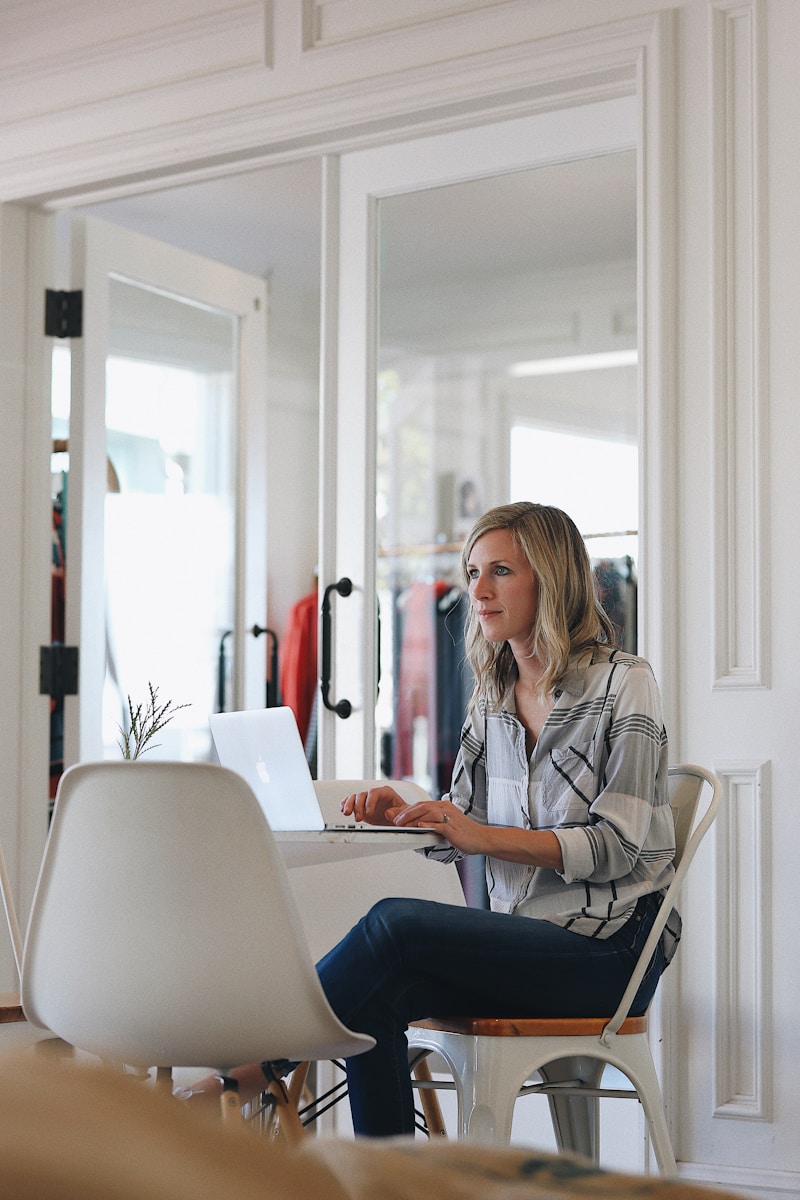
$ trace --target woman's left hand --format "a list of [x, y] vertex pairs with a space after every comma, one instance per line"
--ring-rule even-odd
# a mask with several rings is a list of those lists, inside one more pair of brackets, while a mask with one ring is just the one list
[[440, 834], [453, 846], [466, 854], [474, 854], [485, 853], [484, 836], [486, 831], [485, 827], [463, 813], [457, 806], [446, 800], [438, 801], [429, 800], [408, 806], [394, 820], [395, 826], [415, 826], [429, 828]]

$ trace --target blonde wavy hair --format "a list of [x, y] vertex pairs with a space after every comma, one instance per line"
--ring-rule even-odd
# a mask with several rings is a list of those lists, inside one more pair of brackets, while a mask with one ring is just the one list
[[[538, 608], [528, 645], [528, 654], [539, 656], [544, 666], [539, 688], [543, 697], [551, 693], [565, 674], [571, 658], [577, 653], [603, 643], [615, 643], [613, 625], [599, 602], [589, 556], [584, 542], [572, 519], [559, 508], [527, 502], [516, 502], [491, 509], [480, 517], [468, 535], [462, 550], [462, 569], [465, 586], [469, 587], [468, 564], [476, 542], [488, 532], [507, 529], [525, 556], [538, 582]], [[473, 706], [484, 696], [491, 710], [498, 708], [517, 673], [513, 654], [507, 642], [491, 643], [485, 637], [474, 609], [470, 606], [465, 635], [465, 653], [475, 677], [475, 686], [469, 707]]]

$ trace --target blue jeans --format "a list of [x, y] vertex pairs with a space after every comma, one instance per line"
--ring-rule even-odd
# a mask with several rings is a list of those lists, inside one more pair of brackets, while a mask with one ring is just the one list
[[[608, 939], [591, 939], [546, 921], [413, 899], [385, 899], [376, 904], [350, 933], [316, 965], [329, 1004], [347, 1026], [376, 1038], [375, 1048], [346, 1062], [354, 1132], [368, 1136], [414, 1134], [414, 1109], [405, 1032], [410, 1021], [434, 1015], [529, 1017], [611, 1015], [621, 998], [658, 909], [658, 896], [644, 896], [623, 929]], [[661, 949], [655, 953], [631, 1011], [642, 1014], [652, 997], [664, 965]]]

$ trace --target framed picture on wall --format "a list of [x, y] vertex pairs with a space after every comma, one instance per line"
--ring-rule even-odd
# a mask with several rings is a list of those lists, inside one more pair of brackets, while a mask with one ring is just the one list
[[454, 514], [453, 529], [454, 540], [462, 541], [483, 511], [484, 506], [482, 482], [474, 476], [456, 476], [453, 510]]

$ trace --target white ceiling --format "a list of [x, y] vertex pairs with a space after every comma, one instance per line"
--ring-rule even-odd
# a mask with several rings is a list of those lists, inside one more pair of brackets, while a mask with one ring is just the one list
[[[405, 288], [411, 283], [420, 288], [465, 279], [475, 286], [485, 279], [524, 273], [568, 271], [596, 264], [635, 260], [636, 248], [636, 165], [634, 151], [548, 166], [500, 177], [394, 197], [385, 202], [380, 263], [384, 288]], [[321, 176], [319, 159], [308, 160], [120, 199], [81, 210], [256, 275], [280, 279], [283, 286], [307, 294], [319, 289]]]
[[320, 263], [321, 173], [319, 160], [309, 160], [139, 195], [79, 209], [84, 212], [261, 277], [268, 277], [277, 272], [295, 276], [300, 287], [318, 287]]

